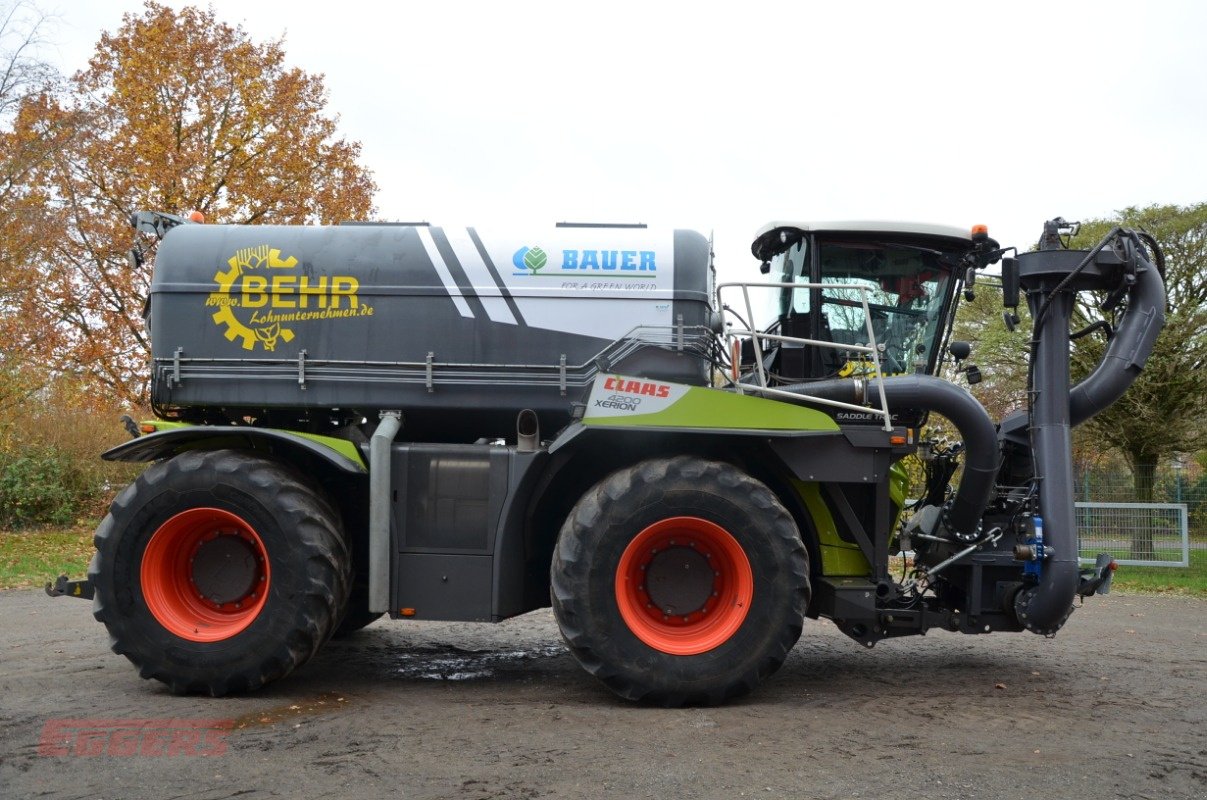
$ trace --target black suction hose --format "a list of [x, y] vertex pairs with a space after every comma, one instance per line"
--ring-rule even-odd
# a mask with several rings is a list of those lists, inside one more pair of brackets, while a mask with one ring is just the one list
[[1078, 425], [1106, 409], [1121, 397], [1139, 374], [1165, 321], [1165, 287], [1157, 268], [1148, 263], [1144, 269], [1138, 272], [1136, 284], [1130, 289], [1127, 309], [1098, 366], [1070, 391], [1070, 423], [1074, 426]]
[[[950, 382], [929, 375], [908, 375], [883, 378], [883, 387], [889, 407], [926, 408], [945, 416], [956, 426], [965, 444], [965, 461], [964, 472], [952, 504], [946, 515], [946, 523], [952, 531], [966, 538], [976, 533], [982, 516], [993, 494], [995, 480], [999, 467], [999, 451], [996, 439], [996, 428], [983, 406], [965, 390]], [[776, 388], [788, 392], [855, 404], [879, 400], [879, 384], [874, 380], [866, 382], [843, 379], [794, 384]]]

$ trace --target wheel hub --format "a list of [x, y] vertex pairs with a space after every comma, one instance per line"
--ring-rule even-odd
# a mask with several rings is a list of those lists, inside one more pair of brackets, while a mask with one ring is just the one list
[[691, 546], [674, 546], [654, 555], [646, 566], [644, 589], [654, 606], [669, 616], [685, 616], [701, 610], [714, 592], [714, 572], [705, 556]]
[[242, 538], [234, 531], [219, 531], [214, 537], [200, 543], [192, 557], [190, 581], [202, 597], [217, 605], [241, 601], [250, 595], [259, 581], [259, 566], [253, 545]]

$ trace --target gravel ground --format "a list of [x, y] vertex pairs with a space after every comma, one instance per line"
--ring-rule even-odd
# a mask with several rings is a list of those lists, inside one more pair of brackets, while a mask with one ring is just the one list
[[[1022, 634], [964, 636], [943, 632], [861, 648], [824, 622], [808, 621], [804, 636], [780, 672], [749, 698], [721, 708], [664, 710], [621, 702], [577, 667], [560, 642], [551, 614], [543, 610], [496, 626], [380, 621], [351, 639], [329, 644], [308, 666], [256, 695], [230, 698], [175, 697], [108, 651], [107, 636], [84, 602], [23, 590], [0, 592], [0, 795], [4, 798], [190, 798], [347, 797], [440, 798], [865, 798], [919, 793], [931, 798], [1207, 798], [1207, 601], [1117, 594], [1089, 601], [1055, 640]], [[207, 720], [222, 720], [217, 730], [196, 731]], [[115, 733], [123, 720], [136, 730]]]

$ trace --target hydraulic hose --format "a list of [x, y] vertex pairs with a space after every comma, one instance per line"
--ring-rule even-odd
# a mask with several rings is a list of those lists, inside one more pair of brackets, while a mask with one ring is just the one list
[[[952, 503], [946, 514], [946, 522], [952, 531], [965, 537], [976, 533], [982, 516], [993, 494], [995, 479], [999, 466], [999, 451], [996, 439], [996, 429], [984, 407], [964, 389], [940, 378], [924, 375], [907, 375], [882, 378], [886, 400], [891, 406], [931, 409], [949, 419], [959, 431], [965, 446], [964, 473]], [[801, 395], [857, 404], [880, 397], [876, 381], [828, 380], [777, 387], [781, 390]]]

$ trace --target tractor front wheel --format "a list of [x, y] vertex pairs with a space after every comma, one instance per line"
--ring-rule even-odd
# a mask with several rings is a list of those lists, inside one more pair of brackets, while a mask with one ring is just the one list
[[666, 705], [711, 704], [745, 693], [778, 668], [799, 637], [810, 591], [807, 555], [793, 518], [767, 487], [729, 464], [690, 457], [649, 460], [615, 473], [584, 494], [562, 527], [552, 566], [552, 601], [562, 634], [579, 663], [623, 697]]

